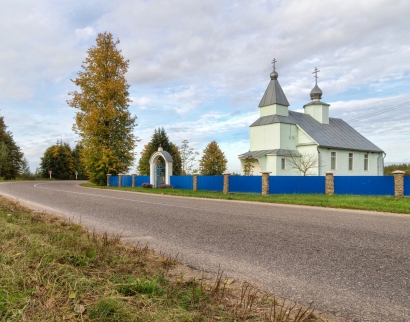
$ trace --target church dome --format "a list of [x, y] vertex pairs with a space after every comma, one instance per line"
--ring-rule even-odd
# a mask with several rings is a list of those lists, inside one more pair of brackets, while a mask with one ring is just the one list
[[275, 71], [273, 71], [270, 75], [271, 80], [277, 80], [278, 78], [278, 73]]
[[314, 101], [319, 101], [322, 97], [323, 92], [322, 91], [318, 86], [317, 83], [314, 88], [311, 90], [310, 95], [311, 99]]

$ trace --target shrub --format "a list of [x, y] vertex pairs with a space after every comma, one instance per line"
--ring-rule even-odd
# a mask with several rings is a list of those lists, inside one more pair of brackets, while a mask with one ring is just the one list
[[143, 182], [142, 187], [147, 188], [153, 188], [153, 185], [149, 183], [144, 183]]

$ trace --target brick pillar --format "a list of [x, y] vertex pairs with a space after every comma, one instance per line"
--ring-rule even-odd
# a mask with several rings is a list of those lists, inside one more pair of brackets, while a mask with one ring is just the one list
[[137, 174], [132, 174], [132, 187], [135, 187], [135, 181], [136, 177], [135, 179], [136, 175]]
[[394, 196], [397, 197], [403, 197], [404, 195], [404, 174], [405, 172], [400, 170], [397, 170], [392, 172], [393, 176], [394, 174]]
[[333, 195], [334, 193], [334, 173], [332, 172], [325, 172], [326, 179], [325, 188], [325, 193], [328, 195]]
[[123, 174], [119, 174], [118, 177], [119, 177], [118, 180], [118, 187], [121, 187], [122, 185], [122, 180]]
[[198, 174], [193, 174], [193, 190], [196, 191], [198, 190]]
[[261, 172], [262, 174], [262, 195], [269, 195], [269, 177], [271, 172]]
[[222, 175], [224, 176], [223, 187], [223, 194], [228, 194], [229, 192], [229, 179], [230, 173], [228, 172], [226, 172]]
[[107, 186], [110, 186], [110, 179], [112, 175], [111, 174], [107, 174]]

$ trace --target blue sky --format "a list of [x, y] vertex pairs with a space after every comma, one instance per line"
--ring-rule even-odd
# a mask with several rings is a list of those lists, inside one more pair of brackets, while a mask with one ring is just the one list
[[[138, 158], [143, 145], [149, 142], [155, 127], [164, 127], [172, 141], [179, 146], [185, 138], [201, 153], [209, 141], [216, 140], [228, 159], [228, 171], [240, 172], [237, 155], [249, 150], [249, 125], [259, 117], [258, 105], [269, 82], [272, 58], [276, 58], [279, 81], [289, 101], [291, 110], [302, 111], [304, 105], [310, 101], [309, 94], [314, 85], [312, 71], [317, 66], [320, 70], [318, 83], [323, 92], [322, 101], [330, 104], [330, 116], [349, 120], [410, 101], [410, 1], [357, 0], [353, 1], [223, 1], [210, 0], [142, 1], [135, 0], [95, 1], [53, 0], [31, 1], [14, 0], [2, 3], [0, 37], [2, 48], [0, 52], [0, 112], [18, 144], [29, 161], [32, 172], [37, 167], [46, 148], [60, 139], [73, 145], [78, 138], [72, 130], [75, 111], [66, 104], [69, 92], [76, 89], [72, 82], [98, 33], [108, 31], [121, 41], [119, 48], [130, 63], [127, 75], [132, 103], [129, 110], [139, 118], [135, 133], [141, 140], [136, 150]], [[387, 153], [385, 162], [410, 162], [410, 104], [400, 108], [350, 124]]]

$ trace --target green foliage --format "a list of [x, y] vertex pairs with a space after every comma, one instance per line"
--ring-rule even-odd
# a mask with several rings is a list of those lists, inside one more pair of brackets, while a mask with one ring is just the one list
[[247, 176], [253, 175], [253, 169], [255, 168], [254, 164], [257, 160], [252, 157], [252, 155], [249, 155], [245, 160], [244, 166], [243, 167], [244, 175]]
[[74, 130], [81, 138], [82, 151], [81, 155], [87, 174], [92, 182], [102, 185], [106, 183], [106, 174], [110, 173], [114, 175], [121, 173], [128, 172], [133, 163], [134, 157], [133, 151], [137, 141], [133, 133], [133, 129], [136, 125], [136, 116], [132, 116], [128, 109], [130, 101], [127, 82], [124, 76], [128, 69], [129, 61], [124, 58], [115, 46], [121, 42], [118, 40], [114, 41], [111, 33], [104, 32], [97, 35], [96, 46], [89, 49], [87, 57], [82, 65], [83, 71], [78, 72], [77, 78], [73, 81], [81, 90], [69, 93], [73, 98], [67, 102], [69, 106], [78, 109], [75, 119]]
[[410, 174], [410, 164], [406, 163], [402, 163], [404, 164], [394, 164], [387, 166], [384, 167], [384, 175], [393, 175], [392, 172], [398, 170], [405, 171], [405, 176], [409, 176]]
[[19, 172], [19, 176], [20, 178], [25, 180], [30, 179], [32, 179], [33, 176], [30, 171], [29, 164], [28, 160], [24, 157], [23, 158], [21, 162]]
[[75, 174], [76, 169], [74, 165], [74, 162], [70, 147], [67, 143], [63, 143], [62, 141], [58, 141], [56, 144], [46, 149], [44, 155], [41, 159], [40, 168], [40, 172], [42, 177], [47, 178], [49, 177], [48, 171], [51, 170], [52, 172], [52, 178], [63, 180], [68, 179], [74, 179], [75, 177], [74, 172]]
[[216, 141], [211, 141], [208, 145], [203, 152], [203, 155], [199, 163], [200, 167], [200, 173], [203, 175], [222, 175], [222, 173], [226, 171], [227, 167], [227, 160], [224, 154], [220, 149]]
[[163, 150], [169, 153], [173, 159], [173, 175], [181, 175], [181, 156], [178, 147], [174, 143], [170, 142], [164, 128], [159, 128], [154, 130], [154, 133], [152, 137], [150, 142], [145, 145], [143, 150], [141, 153], [141, 157], [138, 164], [138, 170], [140, 175], [150, 175], [150, 167], [149, 160], [152, 154], [157, 151], [160, 146], [164, 149]]
[[5, 124], [3, 115], [0, 118], [0, 177], [7, 179], [14, 179], [18, 176], [21, 165], [23, 154], [20, 149], [14, 141], [11, 131], [7, 131], [7, 127]]
[[88, 179], [88, 178], [84, 164], [82, 158], [82, 152], [83, 148], [81, 144], [77, 144], [72, 151], [73, 162], [75, 168], [78, 173], [77, 178], [79, 180], [83, 180]]

